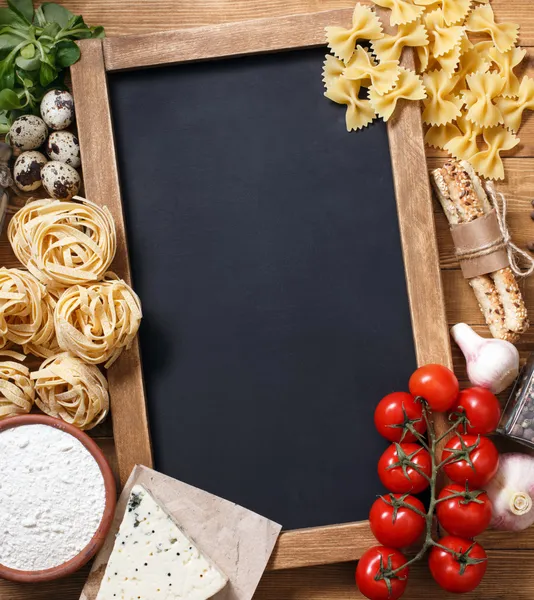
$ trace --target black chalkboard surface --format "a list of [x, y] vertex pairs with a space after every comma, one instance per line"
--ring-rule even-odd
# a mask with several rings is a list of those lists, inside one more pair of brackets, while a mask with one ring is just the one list
[[375, 464], [385, 445], [373, 428], [373, 410], [382, 395], [405, 387], [410, 373], [416, 366], [386, 128], [381, 122], [357, 133], [346, 133], [343, 108], [324, 99], [321, 72], [324, 50], [313, 49], [109, 74], [108, 79], [134, 285], [144, 306], [141, 346], [156, 469], [257, 511], [290, 529], [364, 520], [380, 487]]

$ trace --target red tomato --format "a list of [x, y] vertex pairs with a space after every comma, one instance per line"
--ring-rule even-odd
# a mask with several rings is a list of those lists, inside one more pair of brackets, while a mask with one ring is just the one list
[[[492, 515], [492, 504], [486, 492], [466, 492], [465, 487], [457, 484], [449, 484], [439, 493], [436, 513], [439, 521], [443, 528], [451, 535], [467, 538], [476, 537], [486, 530], [490, 523]], [[454, 494], [463, 494], [463, 496], [450, 497]], [[443, 500], [449, 496], [450, 500]]]
[[421, 396], [426, 400], [431, 409], [437, 412], [444, 412], [450, 409], [453, 405], [458, 396], [459, 390], [459, 384], [457, 378], [451, 370], [439, 364], [430, 364], [418, 368], [412, 375], [409, 382], [409, 387], [410, 393], [414, 396]]
[[417, 541], [425, 530], [426, 521], [424, 517], [413, 510], [403, 506], [398, 506], [397, 502], [401, 500], [417, 509], [425, 515], [426, 510], [422, 502], [414, 496], [395, 494], [379, 497], [373, 504], [369, 516], [371, 531], [380, 544], [394, 548], [402, 548], [410, 545]]
[[413, 396], [406, 392], [394, 392], [386, 396], [380, 401], [375, 410], [374, 419], [376, 428], [381, 435], [390, 441], [395, 442], [413, 442], [417, 439], [415, 435], [402, 427], [410, 423], [418, 433], [424, 434], [426, 430], [426, 424], [422, 416], [422, 406], [420, 402], [416, 402]]
[[501, 410], [499, 402], [495, 395], [490, 391], [479, 386], [466, 389], [460, 392], [456, 405], [453, 412], [464, 412], [470, 424], [465, 427], [461, 426], [460, 431], [472, 434], [488, 434], [493, 432], [497, 428], [501, 414]]
[[[478, 543], [453, 536], [448, 536], [439, 540], [439, 544], [452, 550], [454, 555], [438, 547], [433, 547], [429, 556], [429, 567], [434, 580], [444, 589], [450, 592], [457, 593], [469, 592], [475, 589], [480, 583], [486, 571], [487, 565], [487, 556], [484, 550]], [[474, 561], [473, 565], [468, 563]]]
[[[493, 477], [497, 471], [499, 463], [499, 454], [493, 443], [487, 437], [468, 434], [464, 435], [457, 434], [445, 445], [442, 456], [443, 461], [453, 454], [452, 450], [463, 450], [456, 460], [444, 466], [445, 473], [453, 482], [461, 484], [468, 483], [471, 489], [478, 489], [484, 487]], [[472, 462], [471, 466], [466, 458]]]
[[[378, 463], [378, 474], [384, 486], [389, 490], [396, 493], [411, 493], [415, 494], [419, 493], [428, 487], [429, 482], [425, 476], [430, 477], [431, 473], [431, 459], [428, 451], [418, 444], [412, 443], [402, 443], [398, 444], [391, 444], [382, 455]], [[408, 462], [412, 462], [417, 468], [409, 465]], [[406, 475], [402, 466], [405, 465]]]
[[396, 549], [388, 548], [381, 546], [375, 546], [366, 551], [360, 559], [356, 569], [356, 583], [361, 593], [371, 600], [396, 600], [401, 597], [405, 590], [407, 585], [409, 569], [407, 567], [403, 569], [396, 575], [389, 577], [391, 593], [384, 578], [388, 577], [387, 571], [399, 568], [407, 562], [403, 554]]

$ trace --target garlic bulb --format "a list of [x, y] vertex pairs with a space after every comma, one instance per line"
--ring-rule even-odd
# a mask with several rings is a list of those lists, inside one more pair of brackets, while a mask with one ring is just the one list
[[451, 330], [451, 335], [461, 349], [466, 359], [468, 376], [471, 383], [476, 386], [480, 386], [491, 390], [494, 394], [498, 394], [512, 384], [519, 374], [519, 354], [514, 345], [509, 342], [498, 339], [488, 339], [480, 337], [468, 324], [460, 323], [453, 326]]
[[534, 457], [519, 453], [507, 453], [500, 456], [499, 468], [497, 473], [487, 486], [486, 490], [493, 506], [492, 527], [500, 530], [517, 531], [525, 529], [534, 523], [534, 510], [533, 506], [534, 486]]

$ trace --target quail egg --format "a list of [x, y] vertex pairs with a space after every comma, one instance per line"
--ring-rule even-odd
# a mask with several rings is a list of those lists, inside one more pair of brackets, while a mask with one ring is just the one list
[[14, 121], [10, 129], [8, 136], [10, 144], [14, 147], [24, 151], [29, 150], [34, 150], [43, 144], [48, 135], [48, 129], [45, 123], [40, 117], [33, 115], [24, 115]]
[[15, 163], [13, 172], [15, 183], [19, 189], [26, 192], [33, 191], [39, 188], [42, 182], [41, 175], [43, 167], [47, 164], [47, 158], [40, 152], [34, 150], [24, 152], [20, 154]]
[[80, 186], [80, 177], [77, 171], [69, 165], [58, 161], [49, 161], [43, 168], [41, 172], [41, 178], [45, 189], [51, 197], [61, 200], [69, 200], [78, 193]]
[[72, 96], [68, 91], [54, 89], [46, 93], [41, 102], [40, 108], [42, 118], [49, 127], [54, 130], [62, 130], [68, 127], [74, 121], [74, 101]]
[[80, 146], [77, 138], [73, 133], [66, 131], [55, 131], [50, 134], [46, 147], [46, 152], [51, 160], [65, 163], [75, 168], [79, 167], [81, 163], [80, 154]]

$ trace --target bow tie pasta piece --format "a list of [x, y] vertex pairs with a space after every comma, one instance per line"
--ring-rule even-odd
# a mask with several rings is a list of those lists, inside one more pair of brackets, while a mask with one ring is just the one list
[[399, 25], [397, 33], [392, 35], [386, 35], [379, 40], [372, 42], [372, 48], [380, 61], [397, 61], [401, 58], [402, 51], [405, 46], [416, 47], [427, 46], [429, 42], [425, 28], [423, 24], [419, 22], [414, 22], [409, 24]]
[[388, 121], [395, 109], [399, 99], [416, 100], [422, 100], [427, 96], [421, 79], [414, 72], [401, 67], [399, 79], [395, 87], [390, 91], [384, 95], [380, 95], [371, 87], [369, 91], [369, 99], [376, 113], [386, 121]]
[[90, 286], [75, 285], [65, 290], [57, 302], [54, 314], [54, 322], [58, 341], [60, 348], [77, 356], [87, 363], [94, 365], [104, 363], [105, 368], [109, 368], [126, 348], [130, 347], [138, 331], [142, 316], [140, 300], [130, 286], [111, 272], [106, 274], [106, 279]]
[[466, 19], [465, 26], [468, 31], [474, 33], [486, 33], [490, 35], [498, 50], [504, 53], [511, 49], [516, 43], [518, 37], [519, 25], [512, 23], [504, 23], [496, 24], [495, 17], [492, 7], [488, 4], [483, 4], [475, 8]]
[[108, 382], [97, 367], [86, 364], [80, 359], [65, 352], [49, 358], [43, 362], [38, 371], [31, 373], [31, 377], [35, 382], [37, 396], [35, 401], [38, 407], [47, 415], [61, 419], [83, 430], [90, 430], [105, 419], [109, 409]]
[[479, 152], [477, 137], [482, 133], [482, 129], [470, 121], [464, 115], [456, 120], [456, 126], [460, 133], [452, 137], [444, 144], [443, 149], [447, 151], [458, 160], [465, 160], [469, 161], [473, 156]]
[[419, 18], [423, 12], [423, 7], [416, 5], [410, 1], [406, 0], [371, 0], [378, 6], [391, 10], [390, 17], [390, 23], [392, 26], [410, 23]]
[[458, 79], [454, 92], [458, 93], [466, 89], [467, 85], [466, 79], [467, 75], [474, 73], [484, 73], [488, 72], [491, 66], [489, 60], [486, 60], [483, 55], [479, 53], [475, 47], [473, 47], [466, 50], [461, 54], [458, 66], [455, 74]]
[[399, 69], [397, 61], [381, 61], [378, 65], [373, 59], [372, 55], [359, 45], [344, 72], [344, 75], [347, 79], [361, 81], [363, 86], [368, 80], [378, 94], [384, 94], [391, 90], [395, 85], [399, 77]]
[[454, 96], [452, 92], [457, 82], [457, 77], [450, 78], [446, 72], [442, 70], [440, 71], [431, 71], [423, 75], [423, 80], [427, 94], [427, 99], [423, 100], [424, 108], [422, 118], [424, 123], [431, 125], [444, 125], [453, 121], [461, 114], [461, 109], [463, 102], [459, 96]]
[[473, 167], [478, 174], [487, 179], [504, 179], [504, 167], [501, 156], [501, 152], [512, 149], [521, 141], [512, 132], [501, 126], [489, 128], [483, 131], [484, 142], [488, 145], [487, 149], [479, 152], [469, 159]]
[[430, 54], [429, 46], [428, 45], [415, 48], [416, 52], [417, 60], [417, 67], [416, 69], [417, 73], [423, 73], [427, 70], [429, 66]]
[[499, 98], [495, 101], [503, 116], [504, 122], [506, 127], [514, 132], [519, 131], [524, 110], [534, 110], [534, 79], [525, 76], [522, 80], [519, 89], [517, 98]]
[[431, 61], [429, 61], [429, 68], [435, 69], [435, 68], [439, 67], [451, 77], [453, 76], [457, 69], [460, 62], [462, 52], [461, 45], [457, 45], [448, 52], [438, 57], [431, 57]]
[[444, 19], [446, 25], [452, 25], [463, 21], [468, 13], [471, 4], [471, 0], [413, 0], [416, 5], [424, 6], [426, 12], [430, 12], [439, 8], [443, 11]]
[[34, 385], [30, 378], [30, 373], [28, 368], [16, 362], [10, 361], [0, 362], [0, 419], [10, 416], [29, 413], [34, 403], [35, 395]]
[[465, 32], [463, 26], [446, 26], [442, 9], [438, 9], [425, 15], [425, 25], [429, 36], [431, 47], [431, 52], [434, 57], [438, 58], [451, 52], [454, 48], [458, 47], [465, 36]]
[[468, 109], [467, 114], [467, 119], [482, 127], [493, 127], [504, 122], [502, 113], [498, 107], [492, 101], [499, 96], [504, 86], [504, 80], [496, 73], [475, 73], [465, 77], [470, 90], [463, 91], [463, 98]]
[[331, 55], [326, 55], [325, 60], [323, 64], [323, 81], [325, 85], [325, 89], [328, 90], [343, 73], [345, 69], [345, 63], [339, 59]]
[[425, 135], [425, 142], [432, 147], [444, 150], [447, 143], [455, 137], [461, 135], [461, 132], [457, 126], [453, 123], [448, 123], [444, 125], [431, 126], [427, 131]]
[[348, 63], [355, 49], [358, 39], [371, 40], [377, 40], [384, 36], [381, 23], [377, 15], [370, 8], [365, 7], [358, 3], [355, 7], [352, 20], [352, 27], [348, 29], [336, 26], [330, 26], [325, 28], [328, 47], [329, 47], [334, 55], [346, 63]]
[[4, 348], [11, 343], [22, 345], [32, 342], [41, 331], [47, 320], [45, 314], [48, 307], [45, 303], [46, 289], [39, 281], [28, 272], [17, 269], [0, 268], [0, 348]]
[[499, 69], [499, 75], [504, 79], [505, 83], [501, 95], [507, 97], [518, 96], [520, 85], [518, 78], [512, 70], [522, 62], [526, 54], [526, 49], [514, 47], [506, 53], [502, 53], [495, 47], [489, 48], [489, 56], [493, 62]]
[[358, 130], [370, 124], [374, 119], [376, 115], [374, 110], [369, 100], [361, 99], [359, 97], [361, 86], [361, 82], [348, 79], [344, 77], [339, 77], [330, 87], [325, 93], [325, 96], [334, 102], [347, 106], [346, 115], [346, 123], [347, 131]]

